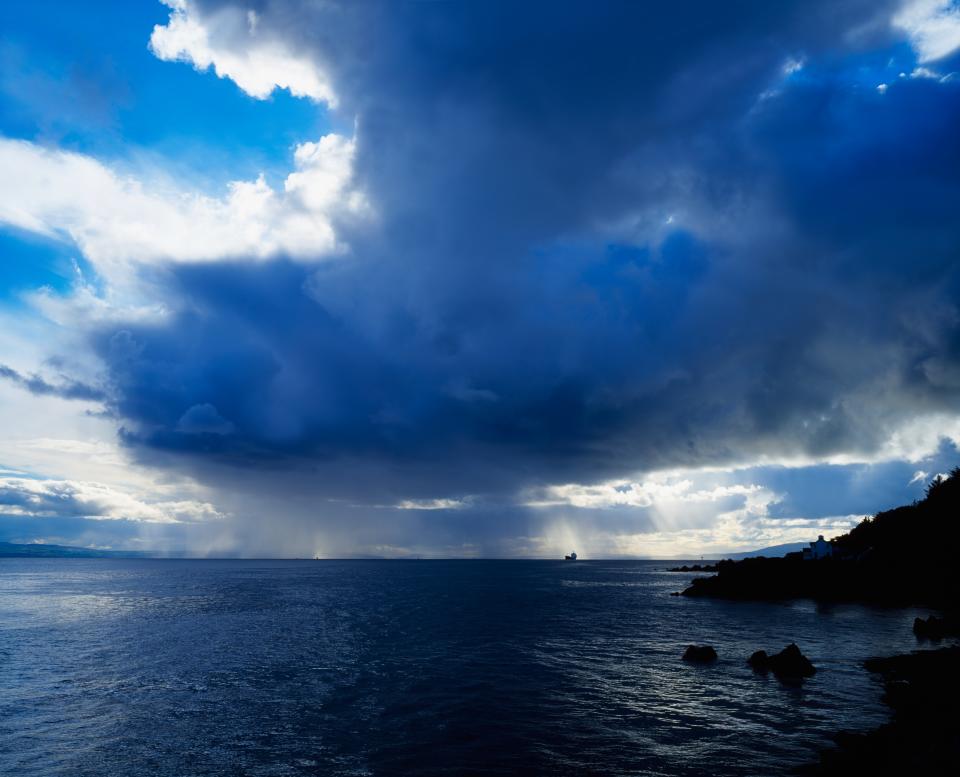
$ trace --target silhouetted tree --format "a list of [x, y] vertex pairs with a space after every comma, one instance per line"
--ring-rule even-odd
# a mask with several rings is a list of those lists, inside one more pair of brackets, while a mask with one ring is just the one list
[[946, 482], [946, 480], [942, 475], [938, 474], [927, 486], [925, 492], [925, 498], [929, 500], [936, 497], [937, 493], [943, 486]]

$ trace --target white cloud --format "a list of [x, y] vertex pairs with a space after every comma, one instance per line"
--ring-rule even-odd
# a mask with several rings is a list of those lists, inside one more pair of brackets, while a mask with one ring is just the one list
[[103, 483], [65, 480], [43, 480], [14, 477], [0, 477], [0, 513], [36, 517], [77, 517], [106, 520], [129, 520], [159, 523], [193, 522], [223, 517], [210, 503], [187, 500], [149, 502]]
[[212, 197], [160, 182], [152, 182], [121, 174], [89, 156], [44, 148], [26, 141], [0, 139], [0, 169], [5, 170], [0, 186], [0, 222], [57, 239], [70, 239], [108, 280], [116, 281], [128, 276], [131, 262], [170, 261], [211, 261], [226, 258], [267, 258], [283, 255], [302, 260], [315, 260], [343, 248], [336, 240], [332, 220], [336, 214], [357, 215], [367, 207], [361, 194], [350, 190], [355, 140], [331, 133], [318, 141], [297, 146], [294, 156], [295, 171], [286, 179], [283, 192], [271, 188], [263, 179], [230, 182], [223, 197]]
[[[61, 329], [84, 332], [86, 327], [92, 324], [114, 321], [130, 325], [134, 323], [159, 323], [170, 313], [169, 307], [163, 302], [123, 297], [123, 290], [108, 286], [101, 291], [82, 279], [72, 286], [70, 294], [65, 296], [47, 287], [23, 293], [22, 298], [47, 321]], [[113, 281], [117, 281], [118, 273], [114, 273]]]
[[161, 0], [172, 9], [168, 24], [155, 26], [150, 39], [150, 49], [160, 60], [189, 62], [202, 71], [212, 66], [218, 77], [231, 79], [246, 93], [258, 99], [266, 99], [276, 88], [287, 89], [295, 96], [307, 98], [333, 106], [337, 103], [334, 91], [327, 77], [313, 60], [304, 54], [291, 50], [288, 42], [265, 35], [260, 26], [257, 12], [226, 6], [207, 16], [201, 14], [190, 0]]
[[[770, 518], [769, 507], [780, 498], [771, 490], [755, 485], [735, 485], [695, 490], [690, 479], [673, 483], [660, 484], [652, 491], [659, 491], [647, 509], [653, 525], [637, 531], [624, 530], [622, 526], [606, 528], [602, 522], [584, 522], [571, 515], [561, 515], [549, 523], [539, 536], [524, 538], [523, 546], [515, 549], [519, 555], [558, 557], [574, 548], [584, 558], [617, 556], [686, 559], [701, 557], [718, 558], [730, 553], [756, 549], [789, 542], [810, 541], [820, 534], [830, 537], [849, 531], [863, 516], [856, 515], [815, 518]], [[739, 505], [728, 510], [715, 511], [710, 507], [725, 496], [738, 494], [744, 497]]]
[[514, 555], [558, 558], [574, 549], [583, 558], [630, 557], [671, 559], [722, 558], [728, 554], [792, 542], [808, 542], [822, 534], [829, 538], [849, 531], [863, 517], [858, 515], [836, 516], [813, 519], [773, 519], [766, 517], [764, 500], [758, 503], [748, 503], [740, 509], [718, 514], [706, 526], [689, 526], [659, 522], [655, 531], [630, 532], [604, 529], [601, 524], [589, 524], [563, 517], [552, 522], [538, 536], [517, 538], [510, 549]]
[[366, 201], [361, 192], [355, 190], [347, 191], [347, 183], [352, 179], [352, 166], [355, 150], [355, 141], [336, 134], [328, 134], [316, 142], [306, 142], [297, 146], [294, 153], [295, 171], [286, 178], [284, 188], [286, 195], [308, 213], [326, 213], [343, 204], [352, 212], [362, 212], [366, 207]]
[[688, 478], [677, 479], [668, 475], [664, 477], [653, 476], [641, 482], [612, 481], [589, 485], [577, 484], [551, 485], [534, 495], [524, 504], [531, 507], [547, 507], [568, 506], [580, 508], [605, 509], [616, 507], [652, 507], [668, 503], [715, 502], [731, 496], [741, 496], [748, 497], [762, 491], [761, 486], [736, 484], [728, 486], [716, 486], [706, 489], [694, 490], [694, 482]]
[[395, 505], [396, 509], [407, 510], [445, 510], [462, 508], [465, 504], [465, 500], [447, 499], [426, 499], [422, 500], [404, 500]]
[[120, 457], [118, 449], [115, 445], [102, 440], [90, 439], [85, 440], [50, 438], [38, 438], [19, 441], [19, 448], [26, 450], [32, 450], [57, 452], [71, 456], [79, 456], [91, 461], [117, 466], [125, 466], [126, 462]]
[[785, 76], [789, 76], [803, 69], [806, 61], [802, 58], [798, 59], [794, 58], [789, 58], [782, 66], [782, 71]]
[[841, 516], [812, 520], [787, 521], [759, 519], [736, 515], [719, 517], [711, 528], [665, 531], [649, 534], [631, 534], [611, 535], [602, 541], [594, 555], [610, 555], [677, 559], [722, 558], [728, 554], [758, 549], [786, 543], [811, 541], [821, 534], [829, 538], [848, 532], [863, 516]]
[[909, 0], [893, 19], [893, 24], [907, 33], [921, 63], [937, 60], [949, 55], [960, 47], [960, 6], [953, 0]]
[[[884, 461], [898, 461], [919, 462], [935, 454], [944, 440], [960, 448], [960, 418], [949, 414], [930, 414], [910, 419], [894, 431], [873, 458], [859, 457], [863, 463], [872, 463]], [[836, 463], [857, 463], [858, 457], [851, 456], [847, 460]]]
[[[770, 517], [771, 507], [784, 499], [782, 494], [746, 479], [754, 475], [741, 471], [764, 467], [802, 468], [823, 465], [846, 466], [901, 461], [920, 462], [936, 453], [944, 441], [960, 444], [960, 421], [950, 415], [932, 414], [911, 419], [893, 432], [881, 448], [870, 455], [848, 454], [825, 457], [761, 457], [721, 466], [648, 472], [634, 478], [590, 483], [569, 483], [549, 485], [527, 491], [519, 502], [550, 516], [541, 535], [522, 538], [513, 550], [518, 555], [554, 557], [575, 549], [585, 557], [624, 556], [671, 558], [719, 557], [725, 554], [791, 542], [812, 540], [819, 534], [831, 537], [848, 531], [862, 519], [862, 513], [811, 518], [802, 515]], [[598, 517], [586, 518], [579, 511], [608, 511], [619, 516], [608, 529]], [[918, 469], [909, 483], [925, 482], [933, 475]], [[638, 531], [629, 529], [630, 516], [636, 516]]]

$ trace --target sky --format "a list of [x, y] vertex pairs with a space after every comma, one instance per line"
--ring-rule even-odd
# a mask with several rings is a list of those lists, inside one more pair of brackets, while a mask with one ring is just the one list
[[700, 557], [837, 535], [868, 514], [918, 499], [931, 478], [960, 464], [960, 6], [951, 0], [805, 0], [801, 2], [341, 2], [333, 0], [121, 0], [92, 2], [0, 3], [0, 539], [214, 556], [537, 557]]

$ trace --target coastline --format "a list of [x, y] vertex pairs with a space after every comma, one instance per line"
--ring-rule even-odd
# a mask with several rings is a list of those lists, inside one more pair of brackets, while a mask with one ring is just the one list
[[746, 601], [774, 601], [807, 598], [826, 603], [849, 602], [898, 607], [916, 605], [948, 610], [960, 597], [957, 577], [946, 563], [924, 563], [834, 558], [810, 561], [793, 557], [777, 558], [758, 558], [718, 562], [716, 575], [693, 579], [681, 595], [692, 597], [707, 597]]
[[[945, 478], [938, 476], [930, 485], [923, 500], [866, 518], [848, 533], [826, 542], [822, 537], [805, 551], [776, 558], [760, 557], [720, 561], [713, 576], [694, 578], [681, 595], [740, 601], [778, 601], [807, 599], [822, 603], [848, 602], [897, 608], [920, 605], [938, 610], [940, 615], [915, 620], [913, 630], [920, 646], [960, 636], [957, 614], [960, 610], [960, 576], [955, 571], [954, 550], [958, 542], [957, 509], [960, 505], [960, 469]], [[918, 770], [933, 774], [950, 773], [960, 762], [960, 742], [955, 705], [960, 695], [960, 645], [955, 644], [937, 649], [921, 649], [902, 654], [865, 660], [863, 670], [879, 675], [885, 684], [882, 700], [893, 710], [890, 721], [865, 732], [840, 731], [833, 736], [835, 747], [822, 749], [819, 762], [799, 768], [796, 773], [812, 775], [887, 774], [903, 775]]]
[[931, 650], [921, 650], [891, 657], [870, 659], [863, 663], [866, 670], [880, 675], [884, 682], [883, 701], [892, 709], [893, 715], [889, 722], [866, 732], [839, 731], [834, 737], [835, 747], [822, 750], [819, 762], [802, 767], [795, 773], [822, 777], [863, 773], [905, 775], [918, 770], [928, 774], [949, 774], [960, 764], [960, 738], [957, 727], [956, 701], [960, 692], [960, 645]]

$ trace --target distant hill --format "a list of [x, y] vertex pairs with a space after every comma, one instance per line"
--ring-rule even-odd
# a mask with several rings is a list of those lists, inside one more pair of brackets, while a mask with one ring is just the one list
[[92, 549], [79, 547], [36, 543], [32, 544], [23, 544], [4, 542], [0, 542], [0, 558], [134, 558], [151, 557], [152, 553], [140, 551], [119, 551]]
[[960, 532], [960, 471], [958, 467], [946, 478], [938, 477], [930, 483], [922, 500], [866, 518], [848, 533], [831, 540], [833, 557], [819, 560], [807, 560], [795, 555], [778, 558], [749, 557], [719, 562], [716, 576], [695, 579], [683, 595], [746, 599], [785, 599], [807, 597], [825, 601], [860, 601], [884, 604], [925, 604], [953, 609], [960, 606], [960, 576], [955, 572]]
[[791, 552], [801, 551], [810, 544], [808, 542], [796, 542], [792, 543], [779, 544], [751, 551], [723, 555], [724, 559], [739, 560], [749, 558], [762, 557], [775, 558], [782, 557]]

